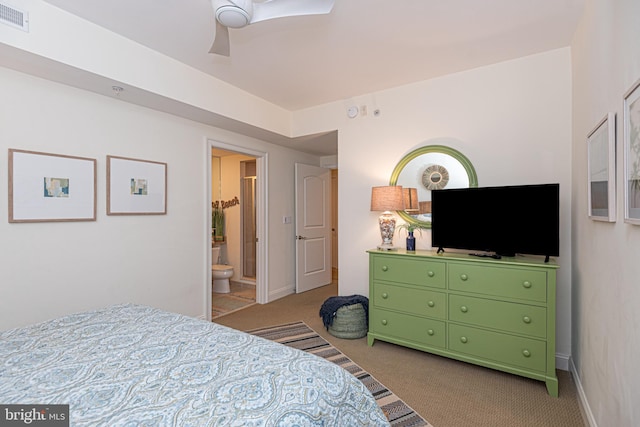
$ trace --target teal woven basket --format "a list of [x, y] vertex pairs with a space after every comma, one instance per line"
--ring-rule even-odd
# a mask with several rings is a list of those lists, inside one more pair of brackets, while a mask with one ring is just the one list
[[368, 326], [366, 320], [366, 313], [361, 303], [341, 307], [337, 310], [333, 321], [328, 330], [330, 334], [338, 338], [355, 339], [365, 337], [368, 331]]

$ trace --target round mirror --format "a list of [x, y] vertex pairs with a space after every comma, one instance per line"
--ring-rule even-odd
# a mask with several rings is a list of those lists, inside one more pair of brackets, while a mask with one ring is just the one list
[[458, 151], [450, 147], [439, 145], [432, 145], [419, 148], [407, 154], [397, 165], [391, 174], [390, 185], [401, 185], [405, 191], [405, 211], [398, 211], [399, 215], [406, 221], [424, 228], [431, 228], [431, 190], [457, 188], [478, 187], [477, 176], [474, 168], [468, 158]]

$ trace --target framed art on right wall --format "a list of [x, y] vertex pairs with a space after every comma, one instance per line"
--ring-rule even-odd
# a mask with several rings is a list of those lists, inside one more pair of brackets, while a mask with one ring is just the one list
[[609, 112], [587, 136], [588, 168], [588, 203], [589, 209], [588, 214], [591, 219], [600, 221], [615, 222], [616, 218], [616, 176], [615, 157], [616, 153], [615, 146], [615, 113]]
[[625, 207], [624, 221], [628, 223], [640, 225], [640, 80], [637, 80], [634, 84], [624, 96], [624, 182]]

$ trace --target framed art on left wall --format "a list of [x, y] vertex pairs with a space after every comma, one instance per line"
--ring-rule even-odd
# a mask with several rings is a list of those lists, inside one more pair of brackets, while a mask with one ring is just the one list
[[107, 215], [156, 215], [167, 214], [167, 163], [108, 155], [107, 160]]
[[9, 149], [8, 163], [9, 169], [9, 215], [8, 219], [10, 223], [27, 222], [75, 221], [96, 221], [96, 159], [13, 149]]

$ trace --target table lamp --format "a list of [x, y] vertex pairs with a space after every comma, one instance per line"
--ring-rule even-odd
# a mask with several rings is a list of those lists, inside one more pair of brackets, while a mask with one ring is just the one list
[[404, 196], [402, 186], [381, 186], [377, 187], [372, 187], [371, 200], [371, 211], [381, 211], [382, 213], [379, 218], [379, 224], [382, 242], [377, 248], [380, 250], [394, 250], [393, 243], [393, 237], [395, 229], [396, 221], [392, 211], [404, 210]]
[[419, 213], [422, 214], [431, 214], [432, 208], [431, 206], [432, 202], [430, 201], [425, 201], [423, 202], [419, 202]]

